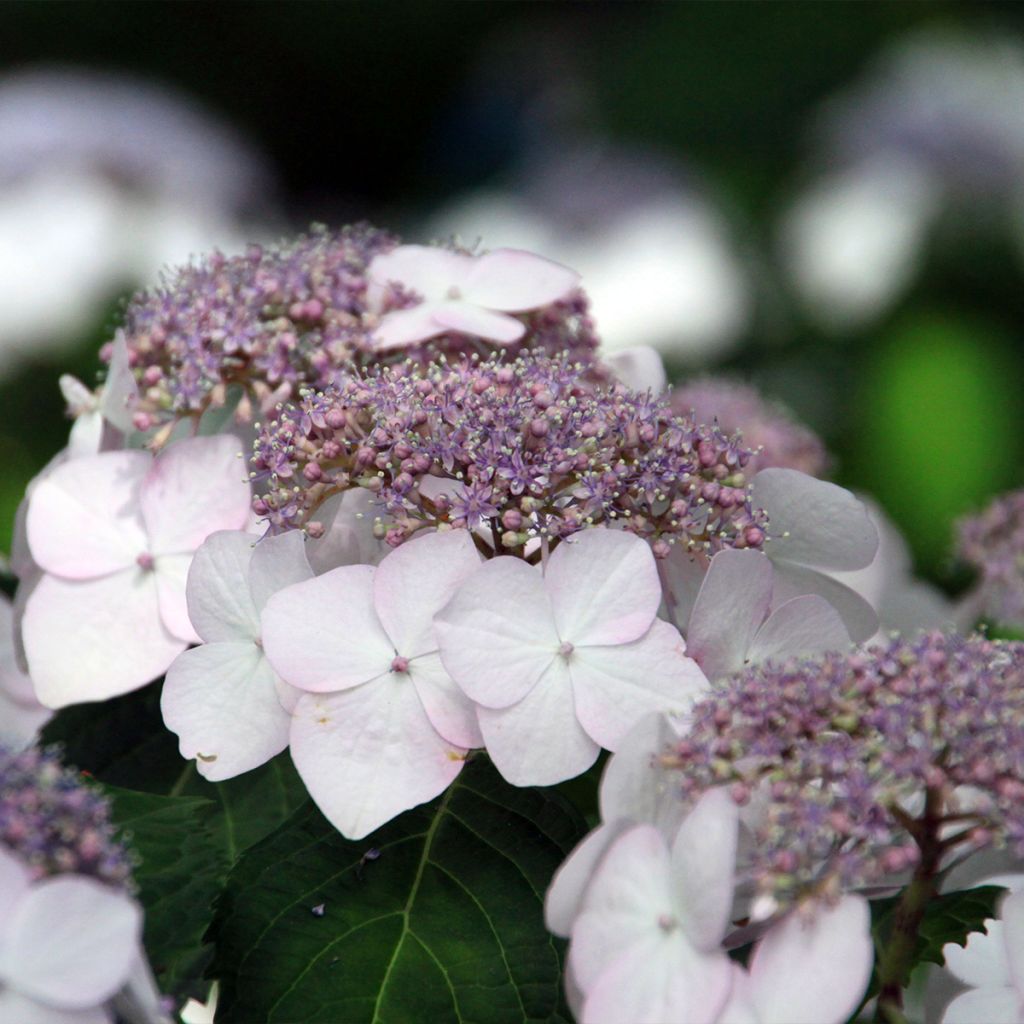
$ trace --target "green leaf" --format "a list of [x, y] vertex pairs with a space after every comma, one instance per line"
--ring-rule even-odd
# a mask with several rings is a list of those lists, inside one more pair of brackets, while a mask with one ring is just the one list
[[136, 792], [108, 786], [105, 791], [112, 801], [113, 815], [121, 834], [138, 855], [139, 862], [134, 873], [139, 898], [146, 912], [144, 944], [162, 992], [180, 992], [191, 982], [198, 981], [209, 958], [209, 949], [203, 950], [203, 936], [211, 917], [213, 901], [219, 892], [229, 865], [206, 825], [211, 803], [196, 797], [172, 797]]
[[217, 949], [210, 973], [221, 982], [220, 1022], [314, 1022], [399, 1024], [406, 1021], [513, 1022], [567, 1020], [561, 990], [561, 944], [545, 931], [542, 914], [543, 895], [554, 871], [585, 831], [585, 824], [559, 797], [539, 790], [518, 789], [505, 783], [485, 759], [472, 760], [442, 798], [407, 812], [361, 842], [346, 840], [310, 804], [241, 858], [231, 874], [210, 933]]

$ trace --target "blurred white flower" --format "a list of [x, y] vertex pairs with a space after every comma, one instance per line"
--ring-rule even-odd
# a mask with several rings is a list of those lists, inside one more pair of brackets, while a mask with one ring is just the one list
[[231, 249], [244, 242], [243, 216], [260, 205], [270, 180], [261, 160], [235, 133], [184, 98], [160, 86], [125, 76], [80, 70], [51, 68], [24, 71], [0, 79], [0, 202], [0, 374], [39, 347], [58, 349], [73, 342], [120, 289], [148, 282], [164, 264], [185, 261], [193, 254], [216, 246]]
[[634, 345], [650, 345], [669, 355], [700, 360], [732, 348], [748, 325], [752, 310], [750, 284], [724, 218], [661, 159], [648, 154], [619, 152], [592, 145], [550, 152], [523, 165], [508, 189], [481, 191], [456, 200], [430, 217], [427, 233], [441, 238], [454, 234], [469, 246], [482, 239], [488, 248], [507, 246], [538, 252], [579, 270], [605, 350], [614, 351]]

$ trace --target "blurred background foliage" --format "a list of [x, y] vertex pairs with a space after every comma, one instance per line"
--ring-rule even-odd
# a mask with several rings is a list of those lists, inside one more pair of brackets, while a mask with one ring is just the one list
[[[215, 243], [238, 247], [246, 237], [268, 240], [317, 222], [371, 219], [419, 241], [451, 230], [492, 245], [522, 244], [524, 205], [541, 233], [573, 237], [583, 260], [607, 242], [608, 290], [618, 285], [617, 337], [646, 342], [648, 307], [670, 297], [678, 284], [646, 266], [643, 230], [607, 234], [604, 228], [657, 192], [693, 214], [677, 281], [691, 305], [676, 312], [680, 344], [665, 330], [658, 339], [674, 379], [719, 370], [751, 380], [815, 427], [835, 454], [839, 482], [877, 495], [906, 534], [923, 573], [950, 584], [950, 527], [957, 516], [1022, 480], [1021, 382], [1024, 323], [1024, 104], [1024, 6], [980, 3], [511, 3], [378, 0], [360, 3], [5, 3], [0, 10], [0, 354], [0, 549], [7, 549], [14, 510], [27, 481], [65, 442], [68, 423], [56, 379], [64, 371], [94, 382], [99, 344], [110, 339], [126, 295], [154, 279], [156, 267]], [[153, 88], [200, 119], [212, 119], [224, 137], [216, 187], [175, 181], [158, 163], [193, 171], [220, 146], [155, 102], [128, 103]], [[73, 230], [98, 195], [116, 197], [112, 225]], [[63, 191], [56, 197], [25, 190], [36, 179]], [[483, 189], [488, 212], [465, 202]], [[121, 83], [104, 99], [95, 83]], [[88, 278], [87, 300], [70, 296]], [[94, 114], [105, 102], [118, 116]]]

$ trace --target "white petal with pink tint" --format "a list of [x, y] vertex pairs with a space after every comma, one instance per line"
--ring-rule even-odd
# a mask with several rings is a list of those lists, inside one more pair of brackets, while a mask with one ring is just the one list
[[529, 252], [515, 249], [503, 248], [486, 253], [472, 260], [463, 283], [463, 294], [468, 301], [487, 308], [507, 312], [522, 312], [547, 306], [568, 296], [580, 284], [580, 275], [567, 267]]
[[428, 301], [443, 298], [451, 287], [463, 287], [473, 257], [437, 247], [418, 245], [404, 245], [374, 257], [367, 269], [367, 275], [371, 282], [379, 287], [397, 283]]
[[24, 895], [4, 924], [0, 948], [0, 981], [24, 995], [60, 1009], [90, 1009], [110, 998], [125, 981], [136, 954], [141, 935], [142, 913], [134, 901], [88, 877], [70, 875], [47, 879], [36, 884]]
[[166, 727], [178, 735], [181, 755], [187, 759], [195, 758], [198, 772], [211, 781], [228, 779], [265, 763], [287, 746], [291, 718], [278, 698], [275, 675], [258, 646], [250, 642], [218, 642], [187, 650], [177, 657], [168, 670], [161, 695], [161, 710]]
[[552, 663], [560, 644], [543, 578], [539, 570], [514, 557], [502, 556], [485, 563], [461, 585], [453, 598], [436, 616], [434, 620], [442, 661], [454, 680], [469, 697], [483, 706], [494, 708], [508, 707], [523, 698]]
[[5, 846], [0, 846], [0, 921], [4, 922], [8, 920], [18, 902], [29, 890], [32, 879], [27, 866]]
[[603, 747], [614, 751], [625, 734], [638, 719], [654, 711], [676, 711], [686, 709], [708, 686], [707, 680], [695, 661], [686, 657], [684, 641], [673, 625], [656, 619], [646, 634], [634, 642], [609, 646], [582, 646], [575, 649], [568, 660], [577, 717], [588, 734]]
[[758, 632], [747, 654], [747, 661], [752, 664], [772, 660], [778, 662], [797, 656], [805, 656], [831, 651], [844, 651], [851, 645], [850, 636], [837, 611], [824, 599], [816, 595], [804, 595], [790, 600], [778, 606]]
[[469, 749], [484, 747], [484, 741], [477, 719], [476, 707], [457, 686], [446, 671], [436, 651], [415, 658], [409, 664], [409, 675], [431, 723], [440, 735], [453, 744]]
[[55, 709], [78, 702], [103, 700], [126, 693], [161, 675], [187, 644], [164, 629], [160, 617], [155, 574], [138, 569], [130, 569], [95, 580], [71, 581], [45, 574], [33, 591], [26, 606], [22, 629], [30, 671], [40, 702]]
[[230, 435], [219, 435], [212, 437], [197, 437], [174, 443], [167, 447], [152, 464], [142, 485], [140, 497], [142, 511], [153, 554], [192, 553], [214, 531], [241, 529], [247, 521], [251, 497], [240, 440]]
[[392, 311], [385, 316], [373, 335], [375, 347], [379, 351], [387, 351], [392, 349], [405, 347], [447, 333], [448, 328], [438, 322], [433, 315], [435, 304], [425, 303], [418, 306]]
[[249, 579], [255, 541], [253, 537], [241, 531], [217, 531], [209, 536], [194, 554], [189, 569], [186, 590], [188, 615], [197, 633], [205, 642], [251, 640], [259, 636], [259, 617], [251, 595]]
[[601, 747], [588, 736], [577, 720], [570, 681], [563, 659], [558, 657], [524, 698], [510, 707], [498, 710], [482, 707], [478, 711], [480, 727], [489, 754], [496, 767], [506, 780], [517, 786], [552, 785], [581, 774], [596, 761]]
[[775, 563], [775, 573], [774, 599], [776, 608], [795, 597], [813, 594], [823, 599], [838, 612], [853, 642], [864, 642], [874, 634], [878, 627], [878, 615], [866, 600], [850, 588], [829, 576], [816, 570], [790, 563]]
[[109, 453], [66, 461], [36, 483], [29, 499], [26, 523], [28, 542], [34, 560], [45, 570], [70, 578], [84, 579], [111, 573], [132, 565], [139, 555], [150, 550], [139, 508], [140, 489], [153, 460], [147, 453], [131, 451]]
[[194, 628], [189, 615], [186, 591], [188, 575], [194, 555], [189, 554], [161, 555], [155, 559], [153, 575], [157, 585], [160, 616], [165, 627], [171, 634], [188, 643], [200, 643], [200, 637]]
[[299, 529], [276, 536], [268, 536], [256, 543], [252, 550], [248, 579], [248, 585], [255, 611], [260, 612], [272, 595], [286, 587], [312, 578], [313, 574], [306, 557], [304, 535]]
[[445, 741], [432, 726], [407, 674], [387, 673], [367, 684], [334, 694], [305, 694], [296, 707], [290, 735], [292, 758], [310, 794], [326, 817], [348, 838], [360, 839], [403, 811], [436, 797], [453, 781], [463, 766], [465, 751]]
[[576, 645], [604, 645], [629, 643], [646, 633], [654, 619], [661, 599], [661, 586], [654, 557], [647, 543], [625, 531], [596, 528], [582, 531], [560, 544], [551, 556], [545, 571], [544, 584], [549, 596], [559, 637]]
[[435, 303], [431, 308], [432, 320], [446, 332], [450, 331], [479, 337], [502, 344], [509, 344], [518, 340], [525, 334], [526, 328], [522, 322], [511, 316], [462, 302]]
[[269, 599], [261, 616], [262, 637], [266, 656], [277, 673], [293, 687], [316, 692], [329, 692], [359, 685], [385, 672], [396, 653], [374, 609], [373, 596], [374, 568], [369, 566], [346, 566], [281, 590]]

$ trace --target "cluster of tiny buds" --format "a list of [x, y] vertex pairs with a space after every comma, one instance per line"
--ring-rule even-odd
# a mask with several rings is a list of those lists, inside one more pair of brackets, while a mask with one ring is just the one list
[[84, 782], [78, 774], [62, 766], [57, 750], [32, 748], [16, 754], [0, 747], [0, 842], [22, 860], [37, 877], [68, 873], [88, 875], [114, 887], [130, 890], [132, 883], [133, 858], [126, 847], [116, 838], [108, 800]]
[[978, 573], [977, 600], [980, 616], [1002, 625], [1024, 629], [1024, 489], [999, 496], [979, 515], [965, 519], [958, 524], [958, 557]]
[[253, 507], [277, 529], [302, 527], [318, 532], [317, 509], [329, 496], [357, 486], [373, 493], [379, 506], [387, 541], [395, 546], [424, 527], [465, 527], [482, 534], [490, 551], [522, 554], [593, 525], [618, 525], [649, 541], [656, 556], [666, 557], [675, 543], [711, 554], [724, 547], [760, 547], [766, 539], [766, 515], [751, 506], [745, 471], [751, 452], [717, 428], [672, 415], [665, 402], [614, 383], [595, 383], [589, 367], [564, 354], [527, 353], [437, 362], [425, 368], [411, 362], [350, 376], [324, 392], [305, 392], [300, 403], [281, 407], [273, 421], [263, 426], [253, 449], [254, 478], [267, 481]]
[[679, 415], [690, 415], [699, 422], [714, 422], [727, 433], [739, 433], [745, 442], [754, 452], [747, 471], [752, 474], [759, 469], [773, 467], [791, 468], [816, 477], [822, 476], [829, 467], [829, 458], [823, 442], [809, 429], [796, 421], [786, 408], [765, 398], [753, 387], [730, 378], [708, 376], [694, 379], [674, 388], [670, 396], [670, 407]]
[[1007, 846], [1024, 855], [1024, 644], [952, 636], [936, 632], [913, 640], [893, 639], [887, 646], [751, 668], [726, 681], [692, 711], [692, 730], [672, 749], [662, 753], [665, 767], [676, 770], [685, 799], [691, 800], [712, 786], [726, 785], [736, 803], [747, 806], [754, 838], [747, 867], [764, 898], [786, 902], [811, 889], [848, 890], [915, 867], [927, 839], [946, 857], [989, 846]]
[[[355, 225], [332, 233], [321, 227], [278, 247], [250, 246], [243, 255], [228, 258], [216, 251], [196, 263], [168, 272], [159, 286], [136, 294], [126, 308], [123, 331], [131, 367], [138, 383], [138, 397], [133, 407], [135, 428], [144, 432], [186, 416], [196, 418], [208, 410], [235, 403], [235, 419], [243, 424], [269, 412], [280, 402], [295, 399], [303, 388], [323, 389], [332, 383], [341, 370], [410, 357], [424, 362], [442, 353], [490, 350], [482, 340], [452, 333], [396, 352], [380, 353], [372, 337], [383, 312], [416, 304], [418, 297], [394, 285], [387, 289], [388, 310], [370, 309], [368, 297], [368, 269], [374, 257], [398, 246], [396, 237], [367, 225]], [[555, 351], [569, 347], [580, 360], [595, 363], [598, 341], [583, 292], [577, 291], [564, 300], [525, 316], [526, 336], [513, 347], [516, 352], [527, 346]], [[101, 354], [109, 363], [113, 346], [107, 345]]]

